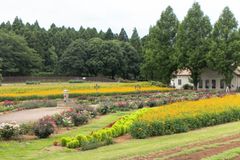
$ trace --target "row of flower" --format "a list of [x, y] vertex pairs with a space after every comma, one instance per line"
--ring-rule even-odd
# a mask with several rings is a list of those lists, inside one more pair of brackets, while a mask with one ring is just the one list
[[102, 95], [123, 94], [132, 93], [141, 91], [144, 92], [168, 91], [173, 90], [172, 88], [168, 88], [150, 85], [152, 84], [145, 82], [139, 82], [137, 83], [99, 83], [97, 84], [93, 83], [71, 84], [61, 84], [63, 83], [57, 84], [45, 84], [29, 86], [30, 85], [12, 85], [2, 86], [0, 92], [0, 101], [7, 100], [24, 100], [28, 99], [49, 98], [62, 98], [64, 89], [68, 89], [70, 92], [70, 97], [75, 97], [81, 95]]
[[184, 132], [195, 129], [213, 125], [222, 124], [227, 122], [236, 121], [240, 119], [240, 95], [230, 95], [222, 97], [223, 98], [218, 97], [196, 101], [189, 101], [179, 102], [167, 105], [163, 107], [150, 108], [145, 114], [139, 117], [138, 120], [133, 123], [130, 130], [131, 135], [136, 138], [145, 138], [151, 136], [156, 136]]
[[21, 135], [30, 134], [35, 134], [37, 137], [42, 138], [47, 138], [59, 128], [62, 127], [68, 127], [79, 126], [85, 124], [91, 119], [96, 117], [97, 116], [97, 112], [94, 108], [88, 107], [75, 107], [68, 110], [58, 114], [56, 114], [52, 116], [47, 116], [41, 119], [37, 122], [35, 123], [23, 124], [19, 125], [13, 122], [14, 123], [4, 123], [0, 124], [0, 139], [8, 140], [9, 139], [16, 139], [21, 137]]
[[61, 140], [61, 145], [70, 148], [80, 148], [83, 150], [93, 149], [98, 147], [101, 146], [111, 144], [113, 143], [112, 139], [116, 137], [118, 137], [127, 133], [129, 133], [131, 124], [134, 122], [148, 110], [147, 108], [143, 108], [143, 109], [138, 110], [130, 115], [124, 116], [113, 124], [107, 128], [99, 129], [101, 130], [94, 131], [89, 135], [82, 135], [80, 134], [75, 137], [63, 137]]
[[135, 138], [145, 138], [151, 136], [155, 136], [171, 134], [177, 133], [184, 132], [195, 129], [239, 120], [240, 118], [240, 95], [228, 95], [223, 97], [216, 97], [208, 99], [204, 99], [196, 101], [186, 101], [178, 102], [163, 106], [154, 108], [146, 108], [140, 109], [133, 113], [127, 116], [121, 118], [108, 128], [104, 128], [93, 132], [89, 135], [79, 135], [75, 137], [65, 137], [61, 139], [61, 145], [70, 148], [81, 148], [81, 150], [86, 150], [96, 148], [103, 145], [107, 145], [113, 143], [112, 139], [119, 136], [129, 133]]

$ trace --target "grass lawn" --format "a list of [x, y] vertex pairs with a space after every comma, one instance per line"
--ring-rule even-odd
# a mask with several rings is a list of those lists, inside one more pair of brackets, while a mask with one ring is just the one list
[[197, 142], [205, 140], [215, 139], [224, 136], [235, 134], [240, 132], [240, 122], [236, 122], [202, 129], [185, 133], [166, 136], [157, 137], [141, 140], [132, 140], [125, 142], [108, 146], [103, 147], [93, 150], [85, 151], [81, 151], [73, 150], [65, 148], [57, 147], [52, 147], [53, 141], [58, 140], [60, 137], [68, 135], [76, 135], [77, 133], [88, 134], [90, 131], [101, 128], [105, 126], [111, 122], [116, 120], [121, 116], [128, 113], [119, 112], [117, 113], [105, 116], [100, 119], [96, 119], [87, 125], [78, 128], [78, 129], [70, 131], [67, 133], [55, 136], [51, 138], [42, 140], [33, 140], [19, 143], [19, 142], [10, 141], [8, 142], [0, 142], [0, 159], [9, 160], [26, 160], [30, 159], [33, 160], [37, 159], [46, 160], [59, 160], [78, 159], [85, 160], [92, 159], [96, 160], [103, 159], [119, 159], [123, 157], [130, 157], [138, 155], [142, 155], [150, 153], [155, 151], [159, 151], [175, 147]]

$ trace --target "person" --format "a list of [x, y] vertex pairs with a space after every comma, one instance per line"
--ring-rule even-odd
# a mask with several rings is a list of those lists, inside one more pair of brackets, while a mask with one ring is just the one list
[[230, 91], [229, 86], [227, 86], [226, 89], [226, 93], [229, 93]]

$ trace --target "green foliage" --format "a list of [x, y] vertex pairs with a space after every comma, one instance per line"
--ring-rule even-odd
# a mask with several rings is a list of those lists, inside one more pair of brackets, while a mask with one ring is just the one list
[[139, 120], [134, 121], [130, 129], [130, 131], [131, 135], [135, 138], [146, 138], [150, 136], [154, 136], [167, 135], [177, 133], [187, 132], [187, 131], [200, 128], [205, 127], [221, 124], [229, 122], [238, 121], [240, 118], [240, 110], [232, 109], [231, 110], [220, 113], [207, 113], [194, 117], [188, 118], [190, 117], [185, 117], [177, 119], [168, 119], [165, 121], [160, 121], [156, 120], [148, 122]]
[[47, 117], [45, 117], [41, 119], [35, 124], [34, 128], [34, 132], [37, 137], [41, 138], [45, 138], [49, 137], [53, 132], [54, 134], [54, 128], [56, 124], [55, 123], [51, 117], [45, 116]]
[[182, 68], [186, 68], [190, 70], [191, 72], [191, 77], [193, 81], [194, 87], [195, 88], [197, 88], [197, 85], [199, 81], [201, 72], [204, 67], [206, 67], [206, 55], [209, 50], [209, 38], [212, 28], [209, 18], [205, 16], [201, 9], [199, 4], [196, 1], [188, 12], [186, 16], [180, 25], [177, 34], [177, 43], [176, 41], [177, 51], [176, 58], [179, 66], [177, 67]]
[[12, 138], [17, 137], [19, 134], [20, 129], [19, 131], [19, 125], [10, 123], [3, 123], [1, 124], [0, 125], [0, 139], [8, 140]]
[[70, 80], [67, 82], [72, 83], [84, 83], [84, 80]]
[[2, 74], [6, 76], [6, 75], [10, 76], [13, 75], [28, 75], [40, 69], [42, 65], [40, 56], [32, 49], [28, 47], [26, 40], [22, 37], [11, 32], [8, 33], [1, 30], [0, 31], [0, 56], [3, 62], [2, 65]]
[[149, 137], [150, 135], [148, 128], [148, 123], [147, 123], [143, 121], [136, 121], [138, 122], [134, 122], [130, 129], [131, 136], [138, 139], [143, 139]]
[[208, 63], [211, 68], [217, 71], [223, 75], [224, 75], [227, 86], [228, 85], [229, 87], [233, 78], [233, 73], [235, 69], [239, 66], [240, 62], [240, 35], [237, 30], [237, 25], [238, 27], [237, 21], [233, 14], [228, 7], [224, 8], [224, 9], [217, 22], [215, 23], [211, 39], [210, 47], [211, 47], [210, 51], [208, 55]]
[[78, 148], [79, 146], [79, 141], [75, 139], [73, 139], [67, 143], [67, 148]]
[[173, 10], [171, 7], [167, 7], [165, 11], [162, 12], [160, 20], [158, 20], [156, 25], [151, 28], [150, 28], [148, 36], [144, 46], [145, 53], [144, 58], [144, 63], [142, 68], [142, 72], [145, 76], [148, 79], [161, 81], [167, 84], [169, 84], [171, 77], [172, 73], [176, 70], [176, 62], [174, 59], [175, 49], [175, 45], [178, 25], [179, 23], [176, 16], [173, 12]]
[[26, 81], [25, 84], [28, 85], [38, 85], [42, 82], [38, 81]]
[[118, 40], [122, 41], [127, 42], [129, 41], [128, 36], [125, 30], [123, 29], [125, 28], [122, 28], [118, 36]]

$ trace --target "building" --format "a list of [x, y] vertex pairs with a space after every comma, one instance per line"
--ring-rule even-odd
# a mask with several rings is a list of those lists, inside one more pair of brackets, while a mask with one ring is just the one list
[[[198, 89], [201, 90], [215, 89], [218, 90], [224, 90], [226, 89], [226, 85], [224, 80], [224, 76], [215, 71], [207, 68], [203, 70], [200, 76], [200, 80], [198, 85]], [[179, 70], [175, 73], [175, 77], [171, 79], [171, 85], [178, 89], [182, 89], [185, 84], [193, 85], [191, 82], [191, 72], [188, 70]], [[233, 78], [231, 84], [231, 90], [237, 90], [240, 86], [240, 67], [238, 67], [233, 73]]]

